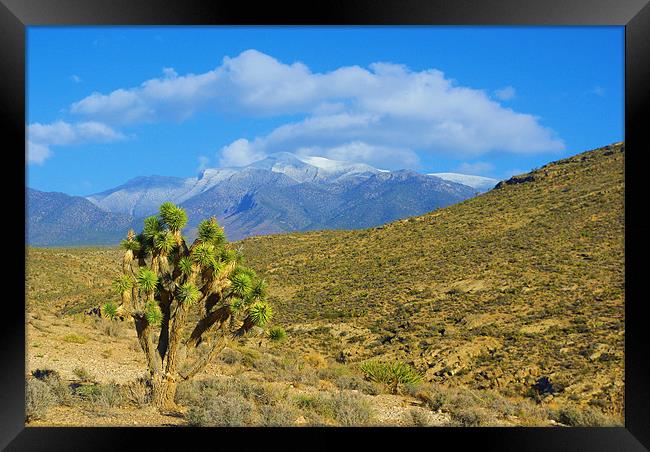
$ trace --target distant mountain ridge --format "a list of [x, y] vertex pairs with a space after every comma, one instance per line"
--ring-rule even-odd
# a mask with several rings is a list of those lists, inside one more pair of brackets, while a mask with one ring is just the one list
[[133, 223], [133, 216], [103, 211], [86, 199], [82, 197], [53, 192], [44, 192], [27, 188], [26, 193], [26, 214], [27, 218], [26, 237], [26, 243], [34, 245], [47, 246], [64, 245], [69, 246], [95, 244], [116, 244]]
[[[320, 229], [346, 229], [371, 227], [408, 216], [422, 214], [475, 196], [488, 185], [481, 179], [475, 188], [476, 176], [469, 176], [467, 185], [448, 178], [448, 173], [428, 175], [406, 170], [392, 171], [378, 169], [366, 164], [345, 162], [318, 157], [303, 157], [282, 151], [243, 167], [205, 169], [196, 177], [143, 176], [134, 178], [117, 187], [85, 197], [53, 194], [47, 204], [51, 210], [41, 209], [41, 215], [27, 218], [33, 234], [27, 236], [31, 245], [103, 244], [116, 243], [130, 227], [141, 228], [143, 218], [156, 213], [161, 202], [170, 201], [186, 209], [189, 219], [186, 234], [193, 239], [199, 221], [214, 214], [223, 226], [230, 240], [238, 240], [254, 235]], [[83, 212], [82, 218], [95, 218], [95, 224], [80, 224], [70, 218], [68, 231], [65, 218], [57, 212], [70, 204]], [[28, 193], [28, 205], [33, 197], [40, 206], [48, 194], [34, 190]], [[58, 233], [46, 237], [42, 231], [47, 229], [52, 217], [56, 219]], [[112, 232], [111, 225], [118, 229]]]

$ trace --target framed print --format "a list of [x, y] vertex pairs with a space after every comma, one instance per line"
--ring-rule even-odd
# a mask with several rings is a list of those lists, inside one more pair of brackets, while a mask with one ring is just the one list
[[[13, 256], [24, 255], [24, 290], [6, 300], [3, 348], [1, 445], [11, 450], [127, 447], [142, 437], [150, 446], [167, 445], [168, 434], [202, 442], [218, 428], [240, 437], [244, 447], [277, 443], [298, 451], [317, 441], [336, 446], [339, 436], [401, 447], [414, 435], [427, 443], [475, 441], [499, 450], [646, 450], [650, 446], [643, 277], [646, 242], [644, 159], [647, 139], [650, 6], [642, 1], [327, 2], [253, 7], [226, 2], [1, 0], [2, 104], [9, 139], [7, 174], [24, 174], [24, 196], [7, 196], [25, 211], [24, 231], [5, 235], [9, 245], [25, 232], [25, 249], [7, 251], [6, 270], [21, 271]], [[22, 181], [7, 177], [5, 186], [13, 192]]]

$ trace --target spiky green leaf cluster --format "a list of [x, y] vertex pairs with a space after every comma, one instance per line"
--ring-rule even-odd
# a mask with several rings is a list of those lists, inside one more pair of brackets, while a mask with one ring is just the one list
[[185, 283], [179, 287], [177, 291], [177, 296], [180, 301], [184, 303], [192, 304], [196, 302], [201, 297], [201, 293], [198, 288], [194, 285], [190, 283]]
[[269, 330], [269, 337], [272, 341], [279, 342], [286, 340], [287, 334], [283, 327], [274, 327]]
[[250, 298], [257, 300], [262, 300], [266, 299], [268, 292], [268, 286], [265, 280], [261, 279], [263, 280], [258, 280], [254, 282], [250, 294]]
[[135, 252], [140, 250], [141, 248], [141, 244], [139, 241], [135, 240], [126, 240], [126, 239], [121, 241], [120, 246], [126, 250], [130, 250]]
[[178, 261], [177, 265], [182, 274], [187, 276], [191, 273], [192, 269], [192, 262], [189, 258], [185, 257], [183, 257]]
[[137, 275], [137, 283], [139, 288], [146, 293], [151, 293], [155, 291], [158, 282], [158, 278], [156, 274], [151, 270], [147, 268], [140, 268], [140, 269]]
[[421, 381], [421, 375], [408, 364], [401, 362], [383, 362], [372, 360], [361, 363], [360, 368], [367, 378], [373, 381], [390, 385], [403, 384], [413, 384]]
[[103, 305], [101, 312], [102, 311], [103, 316], [110, 319], [114, 319], [117, 313], [117, 305], [112, 302], [108, 302]]
[[252, 281], [249, 275], [239, 272], [241, 273], [235, 273], [229, 278], [231, 282], [231, 286], [230, 287], [233, 294], [238, 297], [243, 299], [248, 297], [252, 289]]
[[154, 247], [158, 252], [163, 254], [168, 255], [173, 251], [176, 246], [176, 242], [173, 236], [170, 232], [166, 231], [162, 231], [155, 234], [153, 239], [153, 243]]
[[237, 260], [237, 253], [236, 251], [232, 249], [228, 249], [224, 248], [221, 252], [219, 257], [222, 262], [227, 263], [236, 262]]
[[223, 245], [226, 241], [225, 233], [222, 227], [218, 225], [214, 217], [209, 220], [204, 220], [199, 224], [198, 229], [198, 238], [203, 242], [207, 243], [211, 243], [217, 247]]
[[220, 260], [216, 259], [214, 259], [211, 265], [212, 269], [212, 271], [216, 274], [217, 274], [222, 271], [225, 266], [225, 263]]
[[206, 268], [211, 267], [215, 259], [215, 252], [214, 245], [210, 243], [199, 243], [193, 248], [191, 256], [193, 261], [201, 266], [201, 267]]
[[145, 308], [144, 314], [146, 319], [149, 324], [155, 326], [160, 325], [163, 315], [161, 309], [155, 301], [150, 301], [146, 303]]
[[231, 300], [230, 307], [231, 311], [235, 314], [242, 312], [246, 305], [242, 299], [237, 298], [232, 301]]
[[126, 291], [130, 290], [133, 286], [134, 283], [132, 279], [129, 275], [121, 275], [113, 281], [113, 289], [117, 294], [121, 294]]
[[163, 231], [163, 225], [157, 215], [148, 217], [144, 219], [144, 226], [142, 234], [145, 239], [149, 240], [153, 240], [156, 235], [157, 234]]
[[259, 327], [263, 327], [265, 325], [270, 321], [273, 316], [273, 312], [271, 306], [264, 302], [257, 302], [249, 308], [248, 315], [254, 324]]
[[238, 265], [235, 269], [233, 273], [236, 274], [243, 274], [247, 276], [252, 280], [256, 280], [257, 276], [256, 272], [252, 269], [248, 267], [242, 266], [244, 265]]
[[170, 202], [164, 202], [160, 207], [159, 211], [162, 222], [168, 226], [170, 230], [174, 231], [178, 231], [182, 229], [186, 224], [188, 219], [186, 213], [183, 209], [178, 207]]

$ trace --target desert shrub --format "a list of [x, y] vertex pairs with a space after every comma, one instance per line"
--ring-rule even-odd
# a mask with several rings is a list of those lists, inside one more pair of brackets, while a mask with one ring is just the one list
[[73, 374], [80, 380], [83, 382], [87, 382], [94, 381], [94, 376], [88, 371], [84, 368], [82, 367], [78, 367], [73, 370]]
[[101, 408], [106, 409], [121, 405], [123, 402], [122, 392], [119, 386], [114, 382], [104, 385], [99, 385], [99, 393], [93, 397], [93, 403]]
[[58, 372], [48, 369], [37, 369], [31, 373], [35, 378], [47, 384], [55, 397], [58, 404], [64, 405], [68, 406], [72, 404], [72, 394], [69, 385], [62, 380]]
[[175, 402], [180, 405], [189, 406], [193, 405], [199, 402], [202, 397], [205, 385], [203, 381], [187, 380], [179, 383], [175, 397]]
[[372, 395], [376, 395], [381, 392], [375, 383], [368, 381], [357, 375], [341, 375], [333, 380], [333, 382], [339, 389], [348, 390], [357, 390], [365, 394]]
[[564, 407], [551, 413], [551, 417], [557, 422], [570, 426], [581, 427], [595, 427], [614, 426], [621, 425], [621, 422], [597, 410], [590, 407]]
[[274, 327], [269, 330], [269, 337], [272, 341], [277, 342], [281, 342], [285, 340], [287, 336], [287, 334], [283, 327]]
[[311, 352], [304, 355], [303, 358], [304, 362], [313, 367], [318, 369], [327, 367], [327, 362], [324, 357], [320, 354], [315, 352]]
[[[245, 378], [239, 376], [230, 378], [216, 378], [198, 381], [186, 381], [179, 384], [176, 395], [176, 403], [187, 406], [196, 407], [192, 415], [196, 421], [198, 425], [217, 425], [216, 422], [227, 422], [222, 425], [231, 425], [225, 419], [232, 415], [235, 420], [239, 418], [235, 407], [230, 407], [229, 411], [214, 415], [214, 419], [203, 412], [211, 408], [205, 404], [207, 400], [227, 398], [234, 400], [243, 400], [247, 402], [243, 407], [252, 410], [255, 406], [264, 407], [264, 411], [259, 413], [260, 421], [266, 425], [285, 425], [280, 423], [280, 419], [286, 415], [286, 391], [273, 385], [253, 382]], [[279, 406], [277, 415], [267, 410], [277, 405]], [[252, 412], [247, 414], [246, 422], [251, 422]]]
[[417, 398], [424, 402], [429, 409], [433, 411], [438, 411], [442, 409], [446, 402], [447, 398], [444, 391], [443, 391], [437, 386], [431, 385], [427, 385], [427, 386], [416, 391], [413, 395]]
[[242, 348], [241, 351], [242, 355], [241, 362], [244, 365], [248, 367], [252, 367], [255, 365], [256, 361], [260, 359], [261, 354], [257, 350], [246, 348]]
[[340, 424], [344, 426], [356, 426], [367, 425], [372, 421], [373, 415], [371, 407], [366, 397], [358, 393], [346, 392], [340, 392], [335, 394], [326, 393], [310, 394], [301, 394], [295, 398], [295, 402], [298, 407], [307, 411], [312, 411], [321, 416], [335, 420]]
[[345, 426], [356, 426], [367, 425], [372, 419], [372, 411], [368, 400], [363, 396], [359, 394], [347, 392], [341, 392], [331, 397], [330, 402], [335, 420]]
[[315, 409], [319, 405], [320, 401], [316, 396], [309, 394], [300, 394], [295, 397], [295, 403], [299, 408], [308, 410]]
[[104, 335], [115, 338], [124, 336], [124, 325], [122, 322], [105, 318], [98, 318], [96, 321], [96, 326]]
[[26, 381], [26, 417], [28, 421], [44, 418], [48, 409], [55, 405], [56, 401], [56, 397], [48, 384], [38, 379], [33, 379], [31, 378]]
[[516, 415], [521, 412], [515, 405], [499, 395], [491, 391], [482, 391], [479, 396], [473, 389], [446, 387], [429, 383], [422, 385], [413, 391], [412, 395], [424, 402], [426, 407], [433, 411], [443, 411], [449, 413], [452, 419], [452, 425], [459, 426], [482, 426], [497, 425], [498, 415]]
[[538, 404], [529, 399], [513, 400], [508, 399], [500, 395], [486, 392], [488, 409], [502, 416], [516, 416], [518, 419], [518, 424], [528, 426], [534, 426], [547, 425], [550, 414], [548, 409], [545, 405]]
[[198, 404], [191, 407], [186, 416], [189, 425], [196, 426], [245, 426], [251, 423], [253, 411], [253, 404], [243, 397], [234, 395], [226, 396], [217, 395], [203, 400]]
[[398, 385], [413, 384], [421, 381], [421, 375], [414, 370], [410, 365], [400, 362], [383, 362], [372, 360], [361, 363], [360, 368], [369, 380], [388, 385], [393, 393], [397, 393]]
[[352, 374], [352, 370], [347, 366], [343, 364], [337, 363], [330, 363], [330, 365], [324, 368], [318, 370], [318, 376], [320, 379], [327, 380], [334, 382], [338, 378], [342, 376], [349, 376]]
[[95, 384], [91, 384], [89, 385], [80, 385], [75, 387], [74, 394], [84, 400], [92, 401], [94, 398], [98, 397], [101, 391], [99, 385]]
[[105, 385], [98, 384], [80, 385], [75, 388], [75, 394], [83, 400], [88, 402], [94, 406], [101, 409], [106, 409], [121, 405], [123, 401], [122, 391], [119, 385], [113, 382]]
[[270, 405], [266, 404], [258, 406], [259, 416], [259, 425], [264, 426], [288, 426], [293, 425], [295, 420], [298, 416], [298, 411], [291, 405], [285, 402], [285, 403]]
[[280, 358], [266, 356], [255, 363], [255, 368], [264, 374], [265, 379], [269, 381], [285, 381], [297, 384], [315, 385], [318, 381], [318, 374], [306, 363], [305, 359], [294, 353], [290, 353]]
[[138, 380], [132, 381], [122, 387], [122, 399], [127, 401], [136, 406], [141, 408], [147, 405], [151, 402], [151, 386], [149, 381], [145, 378], [139, 378]]
[[495, 426], [496, 419], [486, 410], [480, 407], [474, 406], [464, 407], [450, 410], [450, 412], [452, 419], [452, 425], [459, 426], [468, 427], [491, 426]]
[[432, 425], [431, 414], [427, 411], [422, 409], [412, 408], [407, 413], [407, 418], [406, 420], [408, 425], [419, 427]]
[[230, 348], [225, 348], [219, 355], [219, 359], [225, 363], [230, 365], [242, 362], [243, 357], [242, 353], [239, 352]]
[[75, 333], [71, 333], [66, 335], [62, 338], [63, 341], [72, 343], [85, 344], [88, 340], [88, 338], [82, 335], [80, 335]]
[[283, 398], [283, 394], [278, 391], [274, 388], [268, 385], [258, 384], [254, 384], [250, 389], [248, 399], [253, 401], [257, 404], [262, 405], [274, 406]]

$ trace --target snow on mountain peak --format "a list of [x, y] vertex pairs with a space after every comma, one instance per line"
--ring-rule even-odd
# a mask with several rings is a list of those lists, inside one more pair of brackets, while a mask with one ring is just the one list
[[492, 189], [499, 181], [499, 180], [482, 176], [470, 175], [455, 173], [430, 173], [427, 175], [438, 177], [445, 180], [462, 184], [482, 191], [486, 191]]

